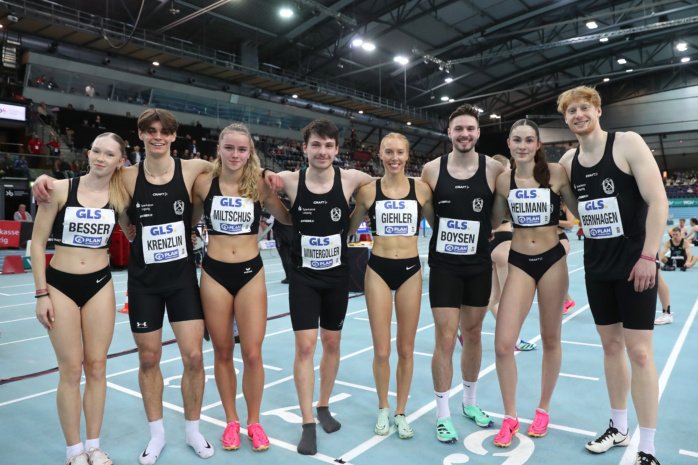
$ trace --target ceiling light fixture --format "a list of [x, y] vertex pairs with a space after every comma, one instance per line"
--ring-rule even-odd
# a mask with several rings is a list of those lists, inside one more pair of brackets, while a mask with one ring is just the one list
[[598, 26], [596, 22], [594, 21], [590, 21], [586, 23], [586, 27], [590, 29], [594, 29], [598, 28]]
[[298, 97], [298, 95], [297, 94], [293, 94], [292, 97], [292, 98], [297, 99]]
[[355, 47], [358, 47], [362, 46], [363, 42], [363, 40], [359, 38], [357, 38], [352, 41], [352, 45]]
[[681, 60], [682, 63], [685, 63], [690, 61], [691, 60], [690, 57], [683, 57]]
[[607, 37], [603, 37], [599, 39], [601, 43], [602, 42], [608, 42], [609, 40], [609, 38]]
[[605, 82], [609, 82], [610, 80], [610, 78], [604, 78], [603, 81]]
[[279, 12], [280, 16], [284, 18], [288, 18], [292, 17], [294, 13], [292, 9], [288, 8], [284, 7], [286, 8], [282, 8]]
[[455, 101], [453, 98], [450, 98], [448, 101], [451, 103]]
[[409, 62], [409, 61], [406, 57], [402, 56], [396, 56], [395, 58], [394, 56], [394, 61], [404, 66], [405, 64], [406, 66]]
[[634, 69], [627, 69], [626, 72], [629, 73], [634, 71]]
[[155, 61], [153, 61], [152, 64], [154, 66], [158, 66], [160, 65], [159, 62]]
[[683, 42], [679, 43], [678, 43], [676, 47], [678, 51], [686, 51], [687, 49], [687, 44]]
[[361, 47], [366, 51], [372, 51], [376, 49], [376, 46], [372, 43], [368, 42], [364, 42]]
[[359, 114], [363, 114], [365, 112], [363, 110], [359, 110], [358, 112]]
[[452, 82], [454, 80], [450, 77], [446, 77], [448, 78], [445, 78], [445, 82], [448, 83]]
[[449, 99], [450, 98], [446, 96], [442, 96], [441, 99], [441, 101], [448, 101]]
[[626, 64], [627, 62], [627, 60], [623, 58], [621, 58], [617, 60], [617, 63], [623, 65], [621, 64]]
[[409, 126], [411, 126], [412, 123], [410, 122], [405, 123]]

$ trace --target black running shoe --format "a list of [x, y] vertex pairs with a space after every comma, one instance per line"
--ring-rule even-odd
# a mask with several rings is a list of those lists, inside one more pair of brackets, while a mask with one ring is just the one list
[[636, 465], [660, 465], [659, 461], [652, 455], [651, 454], [647, 454], [643, 452], [638, 452], [637, 454], [636, 461]]

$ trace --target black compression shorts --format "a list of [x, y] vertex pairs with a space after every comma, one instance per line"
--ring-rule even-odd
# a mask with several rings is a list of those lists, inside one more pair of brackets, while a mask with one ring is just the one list
[[129, 291], [129, 317], [132, 333], [146, 333], [162, 329], [165, 309], [167, 309], [169, 323], [193, 320], [204, 320], [198, 284], [156, 293], [150, 293], [134, 290]]
[[441, 271], [432, 267], [430, 271], [429, 281], [430, 303], [432, 308], [442, 307], [453, 308], [460, 308], [462, 305], [476, 307], [485, 307], [489, 304], [492, 282], [492, 272], [491, 267], [478, 274], [469, 276], [455, 276], [449, 273]]

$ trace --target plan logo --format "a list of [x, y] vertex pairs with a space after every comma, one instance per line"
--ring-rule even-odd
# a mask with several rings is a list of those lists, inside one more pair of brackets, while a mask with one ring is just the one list
[[93, 246], [100, 246], [102, 242], [102, 237], [80, 236], [74, 236], [73, 243], [78, 245]]
[[612, 234], [612, 229], [609, 225], [608, 227], [592, 228], [590, 229], [590, 233], [591, 237], [602, 237], [611, 236]]
[[220, 225], [221, 231], [229, 233], [236, 233], [242, 231], [242, 224], [233, 224], [223, 223]]
[[155, 253], [154, 258], [156, 263], [157, 262], [167, 261], [179, 258], [179, 251], [177, 250], [170, 250], [172, 251], [161, 252]]
[[518, 223], [521, 225], [537, 224], [540, 223], [541, 219], [540, 220], [540, 215], [526, 215], [524, 216], [518, 216]]
[[386, 226], [385, 231], [386, 234], [395, 235], [407, 234], [408, 232], [408, 226]]
[[468, 252], [469, 246], [467, 245], [450, 244], [446, 244], [444, 248], [445, 252], [455, 254], [465, 254]]
[[329, 260], [315, 260], [311, 261], [311, 267], [314, 269], [322, 269], [329, 268], [333, 265], [333, 260], [331, 259]]

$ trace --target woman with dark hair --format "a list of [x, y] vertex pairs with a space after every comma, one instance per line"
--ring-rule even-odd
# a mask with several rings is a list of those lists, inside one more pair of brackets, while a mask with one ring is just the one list
[[[57, 357], [60, 377], [57, 392], [57, 405], [59, 418], [67, 444], [67, 465], [111, 465], [113, 461], [100, 449], [99, 438], [102, 424], [106, 392], [106, 362], [115, 322], [115, 298], [107, 251], [108, 243], [119, 216], [128, 207], [129, 197], [120, 179], [124, 156], [124, 142], [117, 134], [105, 133], [96, 138], [88, 155], [91, 170], [84, 176], [55, 182], [52, 203], [42, 203], [38, 210], [32, 237], [31, 254], [37, 299], [36, 314], [39, 321], [46, 328]], [[45, 261], [46, 242], [51, 234], [56, 245], [54, 255], [47, 268]], [[81, 410], [85, 413], [87, 441], [83, 447], [80, 437]], [[83, 365], [86, 381], [81, 407], [80, 388]]]
[[237, 382], [233, 358], [234, 341], [233, 320], [238, 324], [244, 371], [242, 389], [247, 406], [247, 434], [255, 451], [267, 450], [270, 443], [259, 422], [260, 407], [264, 388], [264, 369], [262, 363], [261, 349], [266, 330], [267, 298], [264, 269], [257, 242], [257, 236], [262, 205], [283, 223], [291, 224], [290, 214], [275, 194], [264, 184], [263, 175], [250, 132], [244, 124], [236, 123], [225, 128], [219, 136], [218, 153], [211, 175], [200, 175], [194, 186], [194, 218], [200, 218], [203, 210], [209, 240], [201, 271], [201, 295], [205, 319], [214, 349], [214, 369], [216, 382], [226, 416], [227, 425], [221, 437], [223, 450], [237, 450], [240, 445], [240, 425], [236, 407], [236, 390]]
[[565, 170], [556, 163], [548, 163], [540, 139], [538, 126], [530, 120], [522, 119], [513, 124], [507, 142], [516, 166], [511, 172], [502, 173], [497, 180], [492, 219], [493, 226], [499, 226], [506, 213], [510, 212], [514, 229], [508, 261], [508, 275], [501, 297], [495, 335], [496, 367], [504, 404], [505, 418], [499, 433], [494, 437], [494, 445], [508, 447], [519, 428], [516, 407], [517, 368], [512, 347], [516, 342], [524, 321], [529, 312], [537, 290], [543, 353], [541, 395], [534, 421], [527, 431], [530, 436], [541, 437], [546, 434], [549, 421], [549, 405], [561, 366], [561, 338], [562, 308], [568, 285], [568, 275], [564, 249], [559, 240], [557, 230], [560, 211], [560, 196], [573, 203], [574, 199]]

